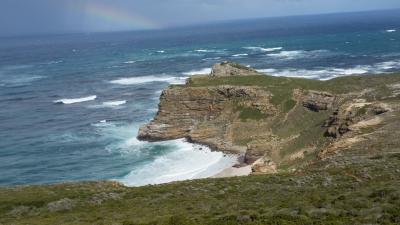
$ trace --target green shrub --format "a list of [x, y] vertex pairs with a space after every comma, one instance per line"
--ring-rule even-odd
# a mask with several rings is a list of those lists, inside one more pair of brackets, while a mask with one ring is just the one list
[[256, 121], [264, 119], [268, 117], [268, 115], [261, 112], [259, 109], [247, 107], [242, 107], [238, 110], [240, 111], [239, 118], [243, 121], [245, 121], [249, 119], [252, 120], [256, 120]]

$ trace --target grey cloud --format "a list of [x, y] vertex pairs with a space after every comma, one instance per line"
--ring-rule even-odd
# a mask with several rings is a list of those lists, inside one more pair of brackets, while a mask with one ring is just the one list
[[400, 8], [400, 0], [394, 0], [281, 0], [28, 0], [0, 0], [0, 35], [39, 33], [78, 32], [105, 31], [127, 29], [125, 24], [111, 23], [96, 17], [91, 17], [85, 10], [85, 5], [91, 2], [100, 2], [115, 8], [124, 10], [128, 13], [151, 20], [163, 27], [179, 26], [197, 23], [205, 23], [220, 20], [224, 20], [280, 16], [310, 14], [381, 9]]

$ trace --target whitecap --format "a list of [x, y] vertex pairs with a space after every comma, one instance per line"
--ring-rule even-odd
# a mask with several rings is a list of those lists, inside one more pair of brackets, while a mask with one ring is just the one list
[[316, 79], [325, 80], [340, 76], [357, 75], [365, 74], [369, 72], [367, 69], [361, 66], [357, 66], [359, 67], [350, 68], [344, 69], [346, 68], [325, 68], [309, 70], [303, 69], [282, 69], [284, 70], [269, 69], [257, 70], [260, 72], [275, 76], [302, 78]]
[[165, 50], [157, 50], [159, 51], [155, 51], [158, 53], [165, 53]]
[[[238, 160], [236, 155], [231, 155], [227, 156], [220, 152], [213, 152], [207, 147], [202, 146], [189, 143], [182, 139], [178, 140], [155, 143], [147, 143], [154, 145], [162, 145], [170, 148], [174, 150], [156, 157], [153, 161], [132, 170], [129, 174], [117, 180], [129, 186], [141, 186], [151, 184], [157, 184], [166, 183], [174, 181], [193, 179], [197, 179], [209, 177], [219, 173], [225, 169], [233, 166]], [[138, 144], [134, 139], [133, 144]]]
[[305, 51], [300, 50], [298, 51], [283, 51], [278, 53], [274, 53], [268, 54], [268, 56], [273, 57], [282, 58], [291, 59], [298, 58], [304, 55], [305, 53]]
[[392, 33], [398, 31], [395, 29], [389, 29], [385, 31], [388, 33]]
[[244, 47], [244, 49], [246, 49], [256, 51], [267, 52], [271, 52], [278, 51], [283, 49], [283, 47], [274, 47], [270, 48], [256, 47]]
[[110, 125], [107, 120], [101, 120], [97, 123], [90, 124], [93, 126], [96, 127], [105, 127]]
[[290, 60], [302, 58], [311, 58], [320, 57], [324, 55], [328, 55], [326, 54], [330, 52], [327, 50], [316, 50], [310, 51], [299, 50], [295, 50], [291, 51], [282, 51], [278, 53], [271, 53], [266, 55], [273, 58], [276, 58], [282, 60]]
[[202, 59], [204, 61], [213, 61], [221, 59], [221, 57], [211, 57]]
[[[15, 77], [5, 77], [5, 79], [0, 80], [0, 85], [3, 86], [15, 87], [23, 85], [27, 85], [35, 81], [40, 80], [46, 78], [45, 76], [27, 75], [19, 75]], [[1, 76], [1, 72], [0, 74]]]
[[137, 61], [128, 61], [124, 62], [124, 64], [132, 64], [136, 62]]
[[382, 62], [371, 65], [357, 65], [353, 67], [345, 68], [327, 67], [327, 68], [303, 69], [288, 68], [286, 69], [261, 69], [257, 71], [264, 73], [275, 76], [293, 77], [326, 80], [336, 77], [354, 75], [371, 74], [375, 74], [391, 72], [395, 71], [400, 69], [400, 60], [396, 61], [390, 61]]
[[47, 63], [49, 65], [62, 63], [64, 61], [62, 60], [53, 60], [55, 61], [51, 61]]
[[20, 65], [8, 65], [0, 68], [3, 71], [10, 71], [19, 70], [26, 69], [34, 67], [34, 65], [27, 64], [24, 64]]
[[193, 70], [186, 72], [183, 73], [183, 74], [188, 76], [197, 75], [203, 75], [210, 74], [212, 69], [210, 68], [202, 68], [204, 69], [197, 70]]
[[235, 54], [231, 56], [233, 57], [241, 57], [248, 56], [248, 54], [244, 53], [242, 54]]
[[120, 106], [126, 104], [127, 102], [126, 100], [123, 100], [119, 101], [111, 101], [103, 102], [102, 105], [106, 107], [111, 107]]
[[91, 101], [95, 100], [97, 97], [96, 95], [92, 95], [90, 96], [78, 98], [63, 99], [55, 100], [54, 103], [61, 104], [71, 104], [84, 102]]
[[193, 51], [198, 52], [204, 53], [207, 52], [212, 52], [212, 50], [202, 49], [198, 49]]
[[184, 84], [185, 82], [186, 77], [165, 76], [157, 76], [152, 75], [148, 76], [140, 76], [136, 77], [120, 78], [109, 82], [113, 84], [126, 85], [133, 85], [146, 83], [157, 82], [164, 82], [172, 84]]

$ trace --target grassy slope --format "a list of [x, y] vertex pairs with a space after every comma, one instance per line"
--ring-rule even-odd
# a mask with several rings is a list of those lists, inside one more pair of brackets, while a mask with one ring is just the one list
[[[375, 157], [362, 164], [324, 170], [312, 170], [306, 173], [243, 177], [238, 178], [211, 179], [180, 182], [164, 185], [135, 188], [118, 187], [110, 183], [84, 183], [26, 187], [0, 190], [0, 224], [362, 224], [368, 223], [377, 224], [398, 224], [400, 220], [400, 177], [399, 172], [400, 154], [385, 157]], [[69, 210], [54, 212], [48, 211], [48, 203], [66, 198], [75, 200], [75, 206]], [[117, 193], [121, 198], [117, 200], [109, 199], [97, 204], [92, 201], [102, 195], [98, 193]]]
[[[339, 94], [346, 93], [353, 91], [357, 91], [368, 88], [374, 88], [388, 84], [400, 82], [399, 73], [394, 74], [378, 75], [349, 76], [337, 78], [326, 81], [313, 80], [300, 78], [294, 78], [254, 75], [256, 76], [247, 76], [215, 77], [211, 78], [207, 76], [192, 77], [189, 81], [187, 85], [197, 87], [206, 86], [229, 85], [256, 86], [262, 86], [268, 88], [268, 90], [279, 96], [280, 91], [285, 92], [285, 90], [291, 90], [295, 88], [299, 88], [313, 90], [326, 91]], [[275, 100], [280, 103], [279, 98]]]
[[[308, 170], [289, 174], [250, 176], [250, 177], [199, 180], [136, 188], [127, 188], [111, 182], [95, 182], [9, 188], [0, 188], [0, 224], [125, 224], [275, 224], [400, 224], [400, 153], [390, 153], [364, 158], [355, 162], [326, 168], [328, 162], [320, 162], [311, 166]], [[293, 107], [290, 101], [292, 88], [297, 88], [328, 91], [335, 93], [344, 93], [376, 87], [377, 91], [372, 98], [379, 99], [387, 93], [385, 84], [400, 83], [400, 74], [375, 76], [339, 78], [324, 82], [320, 81], [262, 76], [227, 78], [197, 78], [190, 81], [191, 86], [205, 86], [225, 84], [234, 85], [251, 85], [264, 86], [274, 94], [277, 105], [289, 108]], [[292, 130], [305, 125], [301, 121], [312, 117], [316, 122], [320, 121], [311, 112], [299, 111], [298, 122], [286, 125], [278, 124], [276, 129], [284, 135], [289, 135]], [[380, 139], [366, 148], [389, 152], [394, 148], [399, 148], [399, 143], [395, 137], [398, 133], [394, 133], [388, 142], [384, 142]], [[360, 145], [352, 152], [362, 155], [367, 146]], [[305, 143], [292, 143], [285, 151], [291, 151]], [[393, 125], [392, 130], [398, 126], [398, 120], [394, 117]], [[244, 119], [251, 117], [251, 111], [245, 111]], [[315, 134], [303, 133], [304, 137]], [[389, 135], [382, 132], [382, 138]]]

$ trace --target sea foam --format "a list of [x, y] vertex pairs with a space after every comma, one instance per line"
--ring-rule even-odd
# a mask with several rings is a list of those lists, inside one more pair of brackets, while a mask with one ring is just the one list
[[[153, 161], [132, 170], [130, 173], [118, 180], [128, 186], [141, 186], [151, 184], [158, 184], [181, 180], [196, 179], [210, 177], [222, 171], [227, 168], [232, 167], [237, 161], [237, 156], [231, 155], [228, 156], [221, 152], [213, 152], [207, 147], [188, 143], [182, 139], [178, 140], [155, 143], [146, 143], [146, 145], [152, 145], [157, 144], [174, 150], [162, 155], [156, 157]], [[135, 140], [132, 144], [138, 144]]]
[[212, 50], [202, 49], [193, 50], [196, 52], [202, 52], [202, 53], [206, 52], [210, 52]]
[[244, 54], [235, 54], [231, 56], [233, 57], [241, 57], [248, 56], [248, 54], [246, 53], [242, 53]]
[[141, 186], [151, 184], [158, 184], [181, 180], [194, 179], [210, 177], [221, 172], [225, 169], [231, 167], [238, 162], [238, 155], [227, 155], [221, 152], [212, 151], [207, 147], [189, 143], [182, 139], [158, 142], [152, 142], [140, 141], [136, 138], [139, 126], [138, 124], [128, 124], [115, 122], [111, 122], [104, 120], [91, 125], [94, 127], [97, 139], [101, 141], [107, 140], [110, 144], [105, 147], [108, 152], [120, 154], [122, 157], [133, 158], [143, 163], [134, 164], [130, 171], [126, 175], [115, 179], [129, 186]]
[[188, 76], [197, 75], [201, 75], [210, 74], [212, 69], [210, 68], [202, 68], [204, 69], [197, 70], [193, 70], [186, 72], [183, 73], [183, 74]]
[[122, 78], [111, 81], [109, 82], [113, 84], [126, 85], [132, 85], [148, 83], [155, 82], [164, 82], [172, 84], [179, 84], [184, 83], [186, 78], [185, 77], [165, 76], [157, 76], [152, 75], [148, 76], [140, 76], [136, 77]]
[[392, 33], [398, 31], [395, 29], [389, 29], [385, 31], [388, 33]]
[[54, 103], [61, 104], [71, 104], [84, 102], [91, 101], [95, 100], [97, 97], [96, 95], [92, 95], [90, 96], [78, 98], [63, 99], [55, 100]]
[[111, 107], [120, 106], [126, 104], [127, 102], [126, 100], [123, 100], [119, 101], [111, 101], [103, 102], [102, 105], [106, 107]]
[[271, 52], [278, 51], [283, 49], [283, 47], [275, 47], [271, 48], [255, 47], [244, 47], [244, 49], [246, 49], [256, 51], [267, 52]]
[[352, 67], [346, 68], [326, 67], [328, 68], [303, 69], [288, 68], [286, 69], [261, 69], [257, 71], [275, 76], [295, 77], [325, 80], [331, 79], [336, 77], [354, 75], [371, 74], [375, 74], [391, 72], [395, 71], [400, 69], [400, 60], [396, 61], [390, 61], [382, 62], [371, 65], [357, 65]]
[[214, 61], [219, 60], [222, 58], [220, 57], [210, 57], [202, 59], [202, 61]]
[[[27, 85], [35, 81], [40, 80], [47, 77], [41, 76], [31, 75], [27, 75], [23, 74], [25, 75], [15, 76], [5, 77], [5, 79], [0, 79], [0, 85], [2, 86], [6, 86], [13, 87]], [[1, 75], [1, 70], [0, 73]]]
[[46, 63], [47, 65], [58, 64], [63, 62], [63, 60], [53, 60], [55, 61], [51, 61]]
[[327, 50], [315, 50], [311, 51], [299, 50], [295, 50], [291, 51], [282, 51], [278, 53], [273, 53], [267, 54], [267, 56], [281, 60], [290, 60], [302, 58], [315, 58], [320, 57], [326, 55], [328, 55], [329, 51]]

